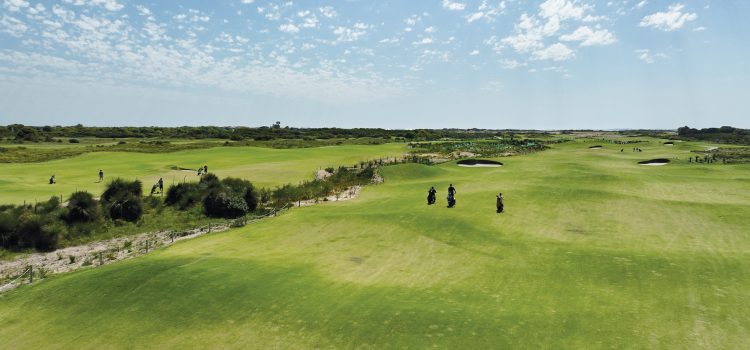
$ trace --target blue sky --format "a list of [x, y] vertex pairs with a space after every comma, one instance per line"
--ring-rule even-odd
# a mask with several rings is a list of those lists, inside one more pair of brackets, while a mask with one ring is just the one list
[[675, 128], [686, 124], [695, 127], [730, 125], [750, 128], [750, 46], [750, 1], [569, 0], [297, 1], [236, 0], [204, 1], [64, 0], [59, 1], [0, 0], [0, 125], [17, 122], [32, 125], [267, 125], [279, 119], [284, 125], [313, 126], [408, 128], [476, 127], [483, 128]]

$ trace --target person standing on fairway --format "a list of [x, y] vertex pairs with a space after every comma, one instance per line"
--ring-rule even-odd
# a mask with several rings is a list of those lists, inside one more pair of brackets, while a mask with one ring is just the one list
[[49, 184], [54, 184], [56, 183], [55, 176], [56, 175], [52, 175], [50, 179], [49, 180]]
[[502, 193], [499, 193], [496, 197], [497, 214], [498, 213], [502, 213], [504, 210], [504, 205]]
[[456, 189], [452, 186], [454, 185], [450, 184], [448, 190], [448, 198], [447, 196], [448, 203], [448, 207], [450, 208], [454, 207], [456, 202], [455, 199]]
[[99, 182], [102, 182], [104, 178], [104, 175], [103, 170], [100, 169], [98, 174], [99, 178]]
[[436, 191], [433, 185], [428, 192], [428, 205], [431, 205], [435, 203], [436, 199]]
[[207, 174], [208, 173], [208, 169], [207, 165], [204, 165], [203, 170], [204, 174]]
[[158, 185], [160, 193], [161, 194], [163, 194], [163, 180], [161, 177], [158, 181]]

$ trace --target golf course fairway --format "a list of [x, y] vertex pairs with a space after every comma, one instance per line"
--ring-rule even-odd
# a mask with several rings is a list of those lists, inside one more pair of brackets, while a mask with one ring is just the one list
[[[543, 152], [500, 159], [502, 168], [466, 168], [450, 162], [434, 166], [407, 164], [383, 167], [384, 184], [366, 187], [357, 199], [292, 209], [282, 215], [220, 233], [206, 235], [123, 262], [51, 277], [0, 295], [0, 349], [72, 348], [83, 349], [120, 348], [361, 348], [384, 349], [623, 348], [746, 349], [750, 333], [750, 173], [748, 165], [696, 164], [686, 162], [690, 149], [704, 149], [706, 144], [687, 142], [664, 148], [659, 139], [638, 145], [644, 152], [631, 152], [627, 146], [604, 144], [602, 149], [589, 150], [590, 143], [576, 141], [558, 144]], [[229, 158], [237, 150], [214, 149], [162, 155], [124, 154], [133, 160], [122, 168], [166, 169], [170, 165], [201, 165], [205, 162], [221, 176], [242, 176], [266, 185], [309, 178], [318, 167], [400, 152], [402, 145], [352, 151], [348, 147], [283, 151], [298, 170], [284, 170], [275, 162], [266, 163], [261, 155], [281, 150], [253, 149], [255, 157]], [[60, 161], [60, 167], [87, 161], [93, 182], [99, 165], [113, 155], [92, 154]], [[446, 187], [452, 183], [457, 189], [457, 207], [445, 208]], [[639, 161], [661, 158], [673, 160], [666, 166], [638, 166]], [[430, 185], [438, 189], [438, 204], [427, 207], [426, 198]], [[495, 214], [495, 194], [504, 194], [506, 213]], [[17, 165], [3, 165], [5, 176]], [[18, 167], [48, 166], [49, 162]], [[52, 170], [45, 167], [39, 181]]]
[[[247, 179], [260, 187], [271, 187], [311, 179], [316, 170], [327, 167], [350, 166], [362, 161], [388, 157], [400, 157], [406, 150], [405, 144], [392, 143], [380, 145], [349, 145], [330, 147], [287, 149], [278, 149], [255, 147], [218, 147], [158, 154], [125, 152], [96, 152], [59, 160], [36, 163], [0, 163], [0, 204], [42, 201], [54, 196], [67, 196], [77, 190], [84, 190], [97, 194], [103, 192], [107, 181], [117, 177], [129, 180], [140, 179], [144, 184], [144, 191], [148, 192], [150, 186], [160, 178], [164, 178], [165, 186], [177, 182], [198, 180], [197, 168], [208, 164], [209, 171], [220, 177], [232, 176]], [[98, 183], [98, 173], [100, 169], [104, 171], [106, 181]], [[48, 184], [50, 175], [56, 175], [57, 184]], [[181, 168], [196, 170], [178, 170]]]

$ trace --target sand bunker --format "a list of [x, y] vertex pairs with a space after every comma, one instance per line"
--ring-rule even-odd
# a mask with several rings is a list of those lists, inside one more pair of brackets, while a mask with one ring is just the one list
[[503, 166], [503, 163], [497, 161], [478, 159], [468, 159], [464, 160], [457, 161], [457, 165], [463, 167], [498, 167]]
[[591, 146], [588, 148], [593, 149], [600, 149], [604, 148], [600, 145], [593, 145], [595, 146]]
[[666, 146], [674, 146], [674, 142], [670, 141], [662, 143]]
[[662, 158], [658, 159], [653, 159], [645, 161], [642, 161], [638, 163], [639, 165], [654, 166], [661, 166], [670, 163], [670, 160]]

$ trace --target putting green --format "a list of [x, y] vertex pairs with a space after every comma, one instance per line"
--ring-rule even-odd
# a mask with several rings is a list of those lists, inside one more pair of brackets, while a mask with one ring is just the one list
[[[161, 176], [167, 185], [182, 181], [198, 181], [197, 168], [207, 164], [210, 171], [221, 177], [233, 176], [247, 179], [262, 187], [269, 187], [311, 179], [317, 169], [328, 167], [349, 166], [361, 161], [390, 156], [401, 156], [406, 150], [406, 145], [394, 143], [381, 145], [349, 145], [330, 147], [295, 149], [279, 149], [248, 147], [222, 147], [157, 154], [122, 152], [104, 152], [88, 153], [75, 157], [39, 163], [0, 164], [0, 204], [31, 202], [45, 200], [54, 195], [67, 197], [76, 190], [85, 190], [98, 195], [103, 191], [107, 180], [117, 177], [143, 180], [146, 192]], [[102, 168], [106, 177], [103, 183], [98, 183], [98, 172]], [[49, 177], [54, 174], [58, 182], [54, 185], [48, 185]], [[196, 169], [192, 171], [173, 170], [172, 167]]]
[[[185, 348], [601, 348], [744, 348], [750, 335], [750, 182], [747, 165], [687, 164], [687, 150], [702, 148], [701, 144], [682, 143], [666, 148], [657, 140], [641, 145], [643, 153], [620, 152], [620, 145], [592, 151], [584, 141], [561, 144], [545, 152], [502, 159], [503, 168], [464, 168], [451, 163], [435, 166], [409, 164], [383, 168], [386, 183], [366, 188], [358, 200], [293, 209], [287, 214], [230, 231], [183, 242], [150, 255], [103, 267], [58, 276], [0, 295], [0, 337], [7, 348]], [[445, 209], [445, 190], [450, 182], [457, 186], [457, 208]], [[636, 162], [654, 158], [676, 159], [669, 166], [641, 167]], [[495, 193], [504, 192], [507, 213], [494, 213]], [[438, 190], [438, 205], [426, 206], [427, 188], [434, 185]]]

